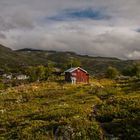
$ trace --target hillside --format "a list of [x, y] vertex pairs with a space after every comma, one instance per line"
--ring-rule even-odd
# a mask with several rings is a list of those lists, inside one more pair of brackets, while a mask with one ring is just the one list
[[67, 64], [70, 60], [75, 59], [79, 60], [81, 63], [82, 67], [88, 71], [89, 73], [94, 74], [101, 74], [105, 72], [107, 67], [110, 66], [111, 66], [115, 67], [121, 71], [124, 68], [128, 66], [133, 64], [134, 62], [135, 61], [127, 60], [129, 61], [122, 60], [115, 58], [99, 57], [95, 57], [84, 55], [80, 55], [73, 52], [67, 52], [49, 51], [37, 50], [27, 49], [23, 49], [21, 50], [17, 50], [18, 53], [24, 55], [26, 55], [31, 60], [35, 60], [37, 61], [33, 63], [36, 64], [45, 64], [49, 61], [56, 64], [56, 66], [61, 67], [63, 66], [61, 65]]
[[28, 64], [28, 58], [24, 55], [18, 53], [9, 48], [6, 47], [2, 45], [0, 45], [0, 64], [1, 68], [6, 66], [7, 67], [9, 68], [18, 66], [23, 64], [27, 62]]
[[0, 63], [1, 67], [3, 65], [8, 65], [6, 64], [11, 65], [13, 65], [13, 63], [17, 63], [19, 61], [16, 60], [17, 56], [17, 54], [10, 49], [5, 47], [2, 45], [0, 45]]
[[[126, 140], [130, 139], [132, 140], [136, 140], [140, 138], [139, 132], [140, 130], [140, 102], [139, 104], [140, 97], [139, 90], [140, 83], [140, 79], [135, 79], [118, 81], [104, 80], [106, 79], [95, 80], [91, 81], [91, 85], [85, 85], [81, 84], [77, 85], [62, 84], [53, 82], [34, 83], [17, 87], [11, 88], [0, 92], [0, 139], [13, 139], [17, 140], [21, 139], [32, 140], [32, 139], [39, 140], [55, 140], [53, 139], [62, 140], [104, 140], [109, 139]], [[135, 91], [131, 89], [135, 87]]]
[[40, 50], [28, 49], [23, 49], [15, 51], [12, 50], [1, 45], [0, 46], [0, 63], [1, 67], [4, 67], [5, 65], [8, 67], [17, 67], [25, 65], [27, 66], [32, 65], [45, 65], [49, 62], [55, 63], [54, 64], [58, 67], [62, 67], [62, 65], [66, 64], [72, 59], [76, 59], [80, 61], [82, 65], [82, 67], [89, 71], [92, 74], [100, 74], [104, 73], [107, 67], [110, 66], [116, 67], [117, 69], [121, 70], [125, 67], [130, 65], [135, 61], [130, 61], [120, 60], [116, 58], [95, 57], [93, 57], [85, 55], [79, 55], [75, 53], [71, 52], [66, 52], [50, 51]]

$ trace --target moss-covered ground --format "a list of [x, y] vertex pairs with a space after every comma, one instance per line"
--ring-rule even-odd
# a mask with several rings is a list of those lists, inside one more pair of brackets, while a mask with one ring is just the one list
[[139, 91], [140, 83], [139, 79], [123, 80], [114, 81], [106, 79], [102, 79], [100, 80], [91, 80], [90, 84], [76, 84], [78, 85], [65, 84], [54, 82], [50, 82], [34, 83], [6, 89], [0, 91], [0, 139], [5, 140], [19, 139], [24, 140], [54, 140], [52, 139], [61, 140], [91, 140], [116, 139], [121, 139], [125, 140], [130, 139], [140, 139], [140, 96]]

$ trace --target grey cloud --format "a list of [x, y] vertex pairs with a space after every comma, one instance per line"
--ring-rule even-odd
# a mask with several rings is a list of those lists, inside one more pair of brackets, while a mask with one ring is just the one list
[[[140, 35], [135, 32], [135, 31], [127, 29], [123, 29], [120, 27], [112, 27], [100, 26], [95, 28], [90, 26], [90, 29], [85, 28], [81, 24], [83, 23], [79, 23], [79, 27], [78, 27], [74, 23], [71, 23], [71, 25], [64, 23], [65, 24], [60, 24], [55, 27], [54, 26], [49, 28], [49, 30], [44, 27], [33, 30], [29, 33], [23, 32], [23, 31], [17, 34], [17, 32], [9, 34], [9, 39], [12, 43], [11, 42], [13, 49], [18, 49], [20, 44], [20, 47], [24, 48], [28, 47], [32, 48], [36, 48], [52, 50], [67, 51], [72, 51], [76, 52], [80, 54], [85, 54], [97, 56], [105, 56], [118, 57], [122, 59], [136, 59], [140, 58], [139, 54], [140, 50], [139, 43], [140, 45]], [[18, 40], [15, 43], [14, 40]]]
[[140, 33], [140, 28], [139, 28], [135, 30], [136, 32]]
[[21, 30], [22, 29], [30, 29], [34, 28], [34, 24], [32, 20], [32, 17], [29, 16], [28, 13], [24, 12], [25, 13], [16, 12], [18, 13], [15, 13], [10, 16], [5, 16], [7, 17], [0, 16], [0, 30], [3, 31], [17, 29]]
[[0, 31], [0, 39], [6, 39], [6, 36], [2, 33]]
[[[78, 53], [83, 54], [117, 57], [124, 59], [140, 59], [140, 37], [139, 30], [136, 31], [135, 29], [139, 29], [140, 19], [140, 0], [76, 0], [14, 0], [0, 0], [0, 41], [9, 47], [16, 49], [28, 47], [32, 48], [36, 48], [53, 50], [70, 51], [74, 51]], [[108, 20], [99, 20], [101, 21], [87, 19], [81, 20], [70, 21], [56, 22], [48, 22], [47, 17], [55, 16], [60, 13], [66, 9], [75, 9], [90, 8], [96, 9], [100, 9], [104, 11], [105, 15], [111, 16], [112, 18]]]

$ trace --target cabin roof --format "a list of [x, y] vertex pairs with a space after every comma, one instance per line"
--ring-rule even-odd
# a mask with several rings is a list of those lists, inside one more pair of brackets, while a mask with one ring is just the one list
[[86, 73], [89, 73], [87, 71], [79, 67], [73, 67], [75, 68], [71, 68], [65, 71], [66, 74], [66, 72], [70, 72], [70, 73], [76, 70], [76, 69], [80, 69]]

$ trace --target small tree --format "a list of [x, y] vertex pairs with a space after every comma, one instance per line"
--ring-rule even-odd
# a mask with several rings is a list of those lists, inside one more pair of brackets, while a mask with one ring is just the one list
[[74, 58], [70, 60], [67, 65], [67, 68], [74, 67], [80, 67], [81, 65], [81, 64], [80, 60]]
[[140, 63], [136, 63], [132, 65], [127, 67], [123, 70], [123, 75], [130, 76], [135, 76], [140, 77]]
[[54, 67], [52, 63], [48, 63], [48, 65], [45, 69], [45, 80], [49, 80], [48, 79], [52, 74], [54, 70]]
[[134, 68], [135, 76], [140, 77], [140, 63], [136, 63], [134, 66]]
[[112, 79], [116, 78], [119, 74], [118, 70], [116, 68], [109, 66], [106, 73], [107, 77]]
[[122, 73], [124, 76], [135, 76], [135, 70], [133, 64], [132, 66], [128, 66], [125, 68], [124, 69]]
[[33, 82], [36, 81], [37, 81], [36, 68], [37, 67], [30, 66], [32, 67], [28, 67], [25, 71], [25, 72], [29, 77], [29, 81]]
[[45, 79], [45, 67], [41, 65], [36, 67], [36, 72], [37, 80], [39, 81]]

